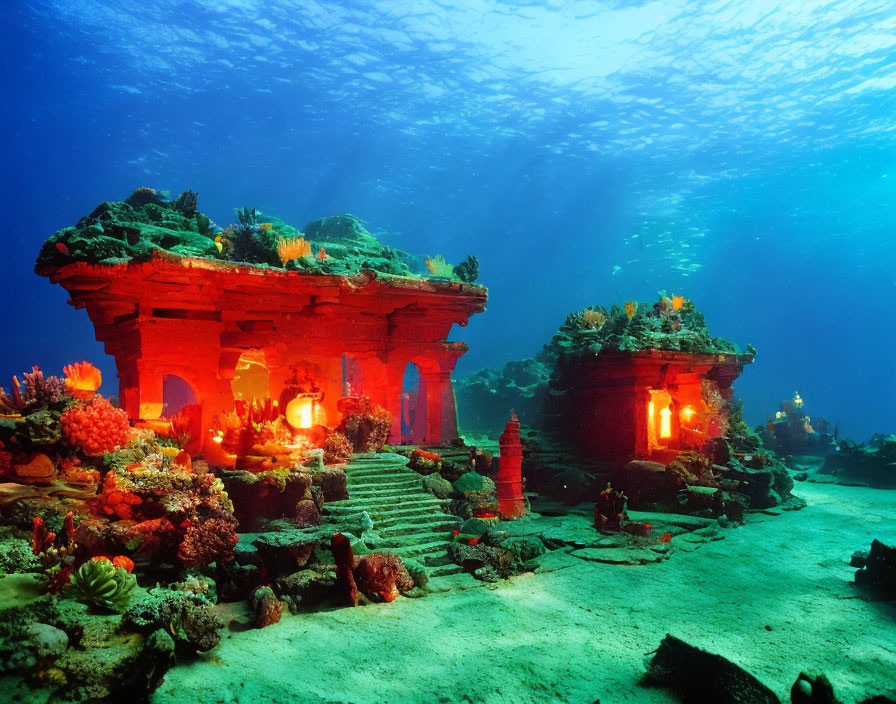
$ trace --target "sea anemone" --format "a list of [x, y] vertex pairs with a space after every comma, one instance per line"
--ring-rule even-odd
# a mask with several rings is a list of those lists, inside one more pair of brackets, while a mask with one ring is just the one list
[[284, 266], [289, 261], [300, 258], [311, 256], [311, 244], [302, 237], [285, 239], [281, 237], [278, 240], [277, 247], [278, 255]]
[[71, 588], [75, 598], [83, 603], [117, 612], [124, 612], [136, 584], [136, 577], [128, 572], [125, 567], [117, 567], [107, 558], [101, 557], [89, 560], [71, 575]]
[[61, 421], [65, 438], [69, 444], [78, 449], [88, 456], [99, 456], [127, 443], [130, 429], [127, 414], [123, 409], [113, 407], [108, 400], [97, 395], [90, 403], [71, 407], [62, 414]]
[[92, 399], [102, 382], [101, 372], [87, 360], [63, 367], [65, 378], [65, 387], [69, 394], [75, 398], [84, 401]]

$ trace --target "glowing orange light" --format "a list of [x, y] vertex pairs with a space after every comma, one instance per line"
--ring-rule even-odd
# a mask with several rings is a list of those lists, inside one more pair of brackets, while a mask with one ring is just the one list
[[313, 398], [306, 396], [297, 396], [287, 404], [285, 415], [287, 422], [295, 429], [307, 429], [313, 427]]
[[667, 407], [660, 410], [660, 430], [659, 434], [661, 438], [671, 438], [671, 410]]
[[682, 409], [681, 414], [684, 420], [688, 421], [692, 418], [696, 411], [690, 406], [687, 406]]

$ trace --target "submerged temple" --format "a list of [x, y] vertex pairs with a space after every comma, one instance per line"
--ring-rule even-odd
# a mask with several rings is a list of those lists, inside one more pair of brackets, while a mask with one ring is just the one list
[[[414, 274], [405, 262], [410, 256], [382, 246], [350, 216], [323, 219], [304, 228], [317, 236], [313, 244], [277, 218], [262, 218], [253, 211], [239, 227], [221, 231], [196, 211], [190, 213], [151, 198], [146, 202], [104, 203], [75, 227], [58, 232], [44, 247], [35, 270], [68, 290], [71, 305], [86, 310], [107, 353], [115, 358], [120, 384], [120, 402], [132, 421], [146, 421], [172, 415], [185, 405], [200, 405], [202, 428], [207, 431], [215, 415], [233, 407], [235, 399], [275, 398], [284, 412], [292, 401], [300, 427], [338, 426], [340, 398], [364, 396], [392, 413], [391, 443], [402, 442], [402, 419], [411, 424], [404, 437], [414, 443], [445, 444], [458, 437], [451, 373], [467, 344], [446, 341], [454, 323], [464, 326], [471, 315], [486, 309], [487, 289], [451, 275], [425, 278]], [[420, 376], [415, 398], [404, 402], [415, 410], [412, 419], [402, 406], [402, 384], [407, 364], [415, 364]], [[292, 246], [279, 267], [270, 260], [278, 241]], [[253, 247], [269, 259], [261, 262], [234, 261], [237, 257], [252, 259]]]

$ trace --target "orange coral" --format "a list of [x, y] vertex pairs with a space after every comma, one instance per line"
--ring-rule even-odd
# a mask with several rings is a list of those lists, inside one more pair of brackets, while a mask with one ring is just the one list
[[631, 320], [634, 316], [636, 312], [639, 304], [635, 301], [626, 301], [624, 305], [625, 310], [627, 317]]
[[103, 480], [101, 491], [90, 503], [99, 515], [115, 515], [126, 520], [133, 519], [133, 507], [142, 503], [142, 499], [128, 489], [129, 482], [123, 480], [113, 471], [109, 471]]
[[259, 224], [259, 229], [265, 231], [271, 231], [273, 227], [274, 226], [270, 223], [263, 223]]
[[321, 246], [321, 248], [318, 254], [317, 253], [317, 258], [321, 263], [325, 262], [328, 258], [328, 255], [327, 255], [323, 246]]
[[277, 247], [278, 255], [284, 265], [290, 260], [311, 256], [311, 245], [304, 237], [284, 239], [279, 237]]
[[71, 407], [62, 414], [61, 421], [65, 438], [69, 444], [78, 449], [88, 456], [98, 456], [110, 451], [127, 442], [130, 430], [127, 414], [123, 409], [113, 407], [108, 400], [100, 396], [96, 396], [91, 403]]
[[87, 360], [63, 367], [66, 389], [69, 394], [77, 399], [86, 401], [92, 399], [102, 382], [101, 372]]
[[672, 302], [673, 308], [676, 311], [680, 310], [683, 307], [685, 300], [683, 296], [674, 295], [672, 298]]

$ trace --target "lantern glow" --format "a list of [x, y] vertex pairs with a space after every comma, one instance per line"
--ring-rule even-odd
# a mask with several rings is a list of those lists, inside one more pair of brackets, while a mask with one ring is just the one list
[[285, 413], [286, 419], [290, 426], [296, 429], [306, 429], [311, 428], [314, 424], [313, 419], [314, 399], [310, 396], [304, 395], [300, 395], [290, 401], [287, 405]]

